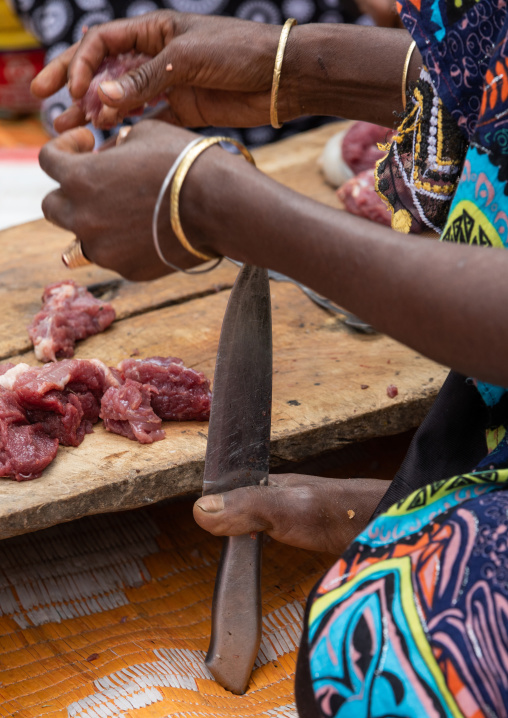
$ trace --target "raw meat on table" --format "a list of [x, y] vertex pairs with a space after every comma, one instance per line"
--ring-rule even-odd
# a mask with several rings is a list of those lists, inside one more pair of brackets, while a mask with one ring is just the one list
[[90, 361], [101, 373], [103, 377], [104, 391], [105, 391], [110, 387], [118, 387], [122, 385], [123, 379], [119, 370], [115, 367], [108, 367], [100, 359], [91, 359]]
[[33, 343], [36, 358], [42, 362], [56, 361], [57, 357], [73, 357], [76, 341], [101, 332], [111, 325], [115, 318], [115, 311], [111, 305], [97, 299], [84, 287], [80, 287], [72, 279], [46, 286], [43, 295], [43, 307], [34, 318], [28, 330]]
[[393, 130], [374, 124], [366, 122], [355, 122], [348, 130], [344, 137], [342, 145], [342, 155], [345, 162], [351, 169], [354, 174], [357, 175], [365, 170], [374, 168], [378, 160], [384, 157], [387, 153], [387, 149], [379, 149], [378, 145], [384, 145], [391, 140], [393, 134]]
[[185, 367], [181, 359], [174, 357], [152, 357], [140, 360], [134, 359], [126, 359], [118, 364], [118, 368], [125, 379], [132, 379], [143, 384], [148, 384], [156, 388], [157, 392], [151, 395], [151, 404], [154, 411], [162, 420], [176, 420], [180, 421], [193, 420], [204, 421], [209, 419], [211, 402], [210, 382], [203, 373], [190, 368]]
[[354, 123], [349, 127], [340, 131], [329, 139], [319, 161], [327, 181], [335, 187], [339, 187], [359, 173], [375, 167], [377, 161], [386, 155], [387, 150], [378, 148], [378, 144], [383, 145], [390, 141], [393, 135], [393, 130], [374, 124], [360, 121]]
[[116, 367], [108, 367], [100, 360], [67, 359], [37, 367], [22, 363], [15, 365], [10, 363], [0, 364], [0, 476], [7, 476], [22, 480], [38, 477], [56, 455], [58, 445], [79, 446], [86, 433], [91, 433], [100, 416], [104, 421], [106, 429], [141, 443], [151, 443], [165, 438], [165, 432], [161, 427], [162, 419], [185, 420], [205, 420], [209, 418], [211, 398], [210, 385], [204, 374], [184, 366], [182, 359], [153, 357], [145, 360], [125, 360]]
[[10, 362], [6, 362], [1, 364], [0, 365], [0, 376], [8, 371], [15, 366], [15, 365]]
[[375, 176], [373, 168], [359, 174], [348, 181], [337, 190], [337, 194], [348, 212], [387, 226], [391, 226], [391, 213], [377, 193], [375, 187]]
[[19, 364], [0, 376], [0, 386], [12, 390], [31, 423], [40, 423], [46, 433], [64, 445], [78, 446], [82, 441], [86, 433], [91, 433], [93, 424], [99, 420], [100, 403], [105, 387], [105, 377], [103, 371], [99, 365], [90, 361], [73, 359], [38, 367], [31, 367], [25, 364]]
[[102, 398], [101, 409], [101, 417], [107, 430], [112, 432], [143, 443], [151, 443], [165, 438], [165, 431], [161, 429], [161, 420], [154, 412], [150, 403], [151, 397], [157, 390], [149, 385], [126, 379], [124, 384], [119, 387], [111, 387], [107, 390]]
[[37, 478], [56, 456], [58, 445], [58, 440], [49, 437], [40, 424], [31, 425], [18, 401], [14, 392], [0, 387], [0, 477], [9, 477], [19, 481]]

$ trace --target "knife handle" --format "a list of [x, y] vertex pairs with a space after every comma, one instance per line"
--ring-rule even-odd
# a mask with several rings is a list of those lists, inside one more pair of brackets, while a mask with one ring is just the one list
[[246, 690], [261, 641], [261, 565], [262, 533], [257, 533], [254, 538], [251, 534], [225, 538], [217, 574], [212, 605], [212, 624], [210, 645], [205, 660], [206, 665], [218, 683], [231, 692], [240, 695]]

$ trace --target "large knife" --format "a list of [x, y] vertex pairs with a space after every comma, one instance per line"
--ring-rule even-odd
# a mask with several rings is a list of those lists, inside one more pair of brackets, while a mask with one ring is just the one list
[[[268, 274], [265, 269], [244, 265], [239, 272], [228, 302], [221, 332], [214, 378], [213, 395], [204, 472], [203, 494], [219, 494], [236, 488], [266, 483], [268, 479], [271, 409], [272, 375], [271, 308]], [[211, 640], [205, 663], [216, 680], [225, 688], [236, 694], [243, 694], [246, 690], [261, 640], [261, 583], [260, 579], [262, 534], [225, 537], [217, 574], [213, 599]]]

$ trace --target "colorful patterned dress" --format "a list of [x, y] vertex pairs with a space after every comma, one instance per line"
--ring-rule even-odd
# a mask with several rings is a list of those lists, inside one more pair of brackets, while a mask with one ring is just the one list
[[487, 718], [506, 716], [508, 707], [508, 492], [504, 491], [508, 480], [508, 470], [460, 476], [427, 486], [395, 505], [369, 525], [322, 580], [313, 595], [308, 620], [308, 643], [312, 684], [319, 715], [333, 718], [399, 716], [406, 718], [442, 717]]
[[[454, 392], [466, 392], [465, 377], [451, 375], [437, 408], [406, 463], [421, 472], [410, 495], [411, 473], [407, 468], [394, 482], [393, 498], [399, 499], [378, 515], [314, 589], [309, 600], [296, 680], [297, 702], [301, 718], [500, 718], [508, 715], [508, 490], [508, 418], [506, 389], [470, 380], [466, 391], [480, 392], [474, 397], [462, 395], [446, 420], [441, 417], [453, 403]], [[398, 6], [402, 20], [416, 41], [425, 63], [388, 156], [378, 164], [378, 189], [393, 212], [393, 225], [403, 231], [439, 230], [442, 240], [500, 248], [508, 246], [508, 16], [506, 0], [404, 0]], [[434, 430], [436, 426], [452, 427], [451, 442]], [[478, 409], [466, 418], [457, 411], [459, 403]], [[435, 455], [451, 451], [461, 455], [457, 463]], [[452, 479], [443, 471], [454, 465], [464, 468]], [[421, 457], [429, 459], [425, 472], [416, 466]], [[474, 451], [469, 445], [460, 450], [461, 429], [463, 446], [473, 434]], [[478, 440], [479, 427], [488, 431], [483, 443]], [[426, 477], [439, 480], [424, 485]]]

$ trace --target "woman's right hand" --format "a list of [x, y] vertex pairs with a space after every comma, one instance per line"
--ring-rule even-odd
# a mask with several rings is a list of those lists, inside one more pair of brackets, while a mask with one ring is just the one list
[[[119, 20], [90, 28], [82, 39], [51, 62], [32, 82], [32, 92], [40, 98], [51, 96], [67, 83], [72, 96], [76, 101], [84, 96], [94, 75], [105, 57], [135, 51], [150, 55], [153, 59], [122, 77], [114, 83], [102, 83], [100, 95], [103, 106], [98, 122], [99, 126], [110, 127], [119, 122], [133, 110], [163, 93], [168, 96], [168, 108], [164, 119], [183, 127], [222, 126], [253, 126], [266, 124], [269, 118], [270, 96], [274, 61], [280, 33], [280, 27], [234, 19], [187, 14], [168, 10], [151, 13], [134, 19]], [[55, 121], [55, 129], [60, 132], [85, 123], [84, 112], [74, 104]]]

